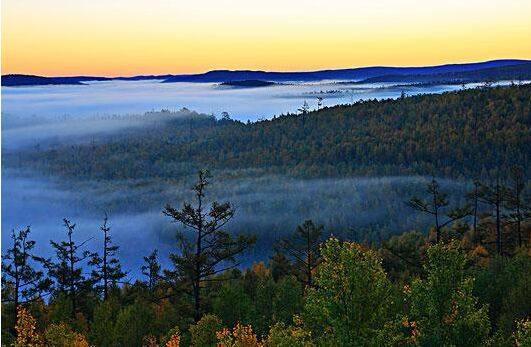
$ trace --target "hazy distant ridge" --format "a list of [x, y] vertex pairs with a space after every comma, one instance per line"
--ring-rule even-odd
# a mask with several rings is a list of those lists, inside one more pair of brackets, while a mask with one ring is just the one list
[[[440, 74], [472, 72], [484, 69], [497, 68], [531, 63], [531, 60], [506, 59], [475, 63], [459, 64], [452, 64], [422, 67], [369, 67], [346, 69], [313, 71], [309, 72], [276, 72], [241, 70], [216, 70], [200, 74], [166, 75], [144, 75], [125, 77], [76, 76], [66, 77], [48, 77], [19, 74], [10, 74], [2, 76], [1, 86], [58, 85], [78, 85], [88, 81], [127, 80], [147, 80], [160, 79], [163, 83], [180, 82], [215, 82], [220, 83], [238, 80], [260, 80], [273, 82], [300, 81], [305, 82], [327, 80], [360, 80], [388, 76], [393, 76], [394, 80], [398, 76], [414, 75], [419, 76]], [[531, 66], [526, 70], [529, 74]]]

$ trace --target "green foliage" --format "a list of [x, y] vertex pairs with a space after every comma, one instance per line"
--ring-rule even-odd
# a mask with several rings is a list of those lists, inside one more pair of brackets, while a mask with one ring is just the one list
[[481, 303], [487, 304], [489, 308], [489, 315], [492, 325], [505, 336], [509, 336], [514, 331], [516, 322], [527, 317], [531, 311], [531, 299], [529, 295], [529, 289], [531, 286], [529, 275], [531, 272], [531, 257], [527, 254], [521, 253], [512, 258], [497, 257], [492, 260], [486, 268], [479, 268], [476, 272], [476, 280], [474, 290]]
[[302, 287], [294, 276], [287, 276], [279, 280], [276, 284], [276, 290], [272, 299], [273, 309], [273, 321], [287, 324], [291, 323], [294, 315], [301, 312], [303, 305], [303, 292]]
[[221, 319], [216, 316], [211, 314], [207, 314], [202, 317], [196, 324], [190, 326], [189, 330], [191, 337], [191, 345], [198, 347], [216, 347], [217, 341], [216, 332], [220, 331], [223, 327]]
[[313, 286], [312, 274], [320, 261], [319, 247], [322, 240], [324, 226], [314, 224], [312, 220], [307, 220], [301, 225], [297, 226], [295, 233], [288, 238], [280, 240], [275, 246], [275, 248], [283, 252], [293, 259], [296, 272], [302, 282], [307, 286]]
[[429, 248], [427, 252], [427, 262], [424, 268], [427, 275], [425, 279], [417, 279], [412, 282], [410, 296], [410, 321], [415, 322], [415, 326], [419, 333], [418, 341], [421, 345], [432, 346], [432, 345], [481, 346], [486, 342], [490, 328], [487, 312], [487, 306], [478, 304], [477, 300], [472, 293], [474, 279], [466, 274], [465, 267], [467, 259], [464, 253], [458, 249], [456, 243], [448, 245], [439, 244]]
[[268, 276], [259, 280], [257, 284], [255, 296], [253, 299], [254, 308], [252, 316], [251, 324], [257, 335], [261, 336], [266, 335], [272, 322], [274, 305], [272, 299], [275, 295], [276, 288], [273, 280], [269, 274]]
[[70, 321], [71, 319], [72, 303], [70, 299], [64, 294], [60, 294], [50, 302], [50, 317], [51, 321], [57, 323], [61, 322]]
[[267, 340], [267, 346], [274, 347], [309, 347], [314, 346], [311, 337], [311, 333], [299, 326], [287, 326], [283, 323], [277, 323], [271, 327]]
[[379, 251], [383, 261], [382, 263], [389, 276], [393, 280], [402, 282], [409, 281], [414, 276], [419, 276], [422, 272], [422, 259], [424, 255], [426, 240], [423, 234], [419, 232], [407, 232], [400, 235], [391, 237], [389, 240], [383, 242], [382, 246]]
[[83, 336], [76, 332], [72, 330], [69, 326], [64, 323], [58, 324], [52, 324], [45, 330], [44, 337], [46, 342], [46, 346], [53, 347], [88, 347], [88, 344]]
[[517, 329], [515, 333], [515, 341], [517, 346], [527, 347], [531, 346], [531, 320], [527, 319], [528, 320], [523, 320], [518, 322], [517, 325]]
[[154, 313], [150, 305], [144, 302], [136, 302], [131, 305], [122, 308], [119, 313], [116, 320], [114, 332], [114, 340], [117, 345], [125, 347], [134, 346], [142, 347], [143, 337], [148, 335], [151, 333], [154, 317]]
[[115, 321], [119, 311], [120, 305], [117, 301], [111, 299], [99, 304], [94, 310], [93, 322], [91, 328], [89, 336], [90, 342], [96, 346], [106, 347], [107, 346], [111, 347], [115, 345], [115, 339], [114, 335], [115, 327]]
[[384, 326], [387, 319], [393, 315], [395, 305], [392, 286], [383, 269], [379, 258], [373, 250], [365, 249], [356, 243], [341, 242], [331, 237], [322, 248], [322, 262], [317, 271], [315, 281], [316, 287], [308, 290], [303, 317], [305, 322], [321, 343], [336, 345], [373, 345], [375, 336]]
[[244, 324], [248, 324], [251, 320], [253, 313], [253, 305], [250, 297], [246, 294], [242, 285], [235, 283], [237, 284], [224, 284], [219, 291], [213, 301], [212, 306], [212, 310], [214, 314], [222, 319], [223, 323], [227, 326], [234, 326], [238, 321]]

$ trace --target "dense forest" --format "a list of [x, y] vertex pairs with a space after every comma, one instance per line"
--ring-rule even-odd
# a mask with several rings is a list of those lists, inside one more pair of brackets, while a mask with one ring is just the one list
[[[64, 218], [64, 239], [50, 241], [54, 256], [46, 259], [35, 253], [30, 227], [13, 232], [2, 261], [2, 345], [34, 346], [322, 346], [530, 346], [531, 340], [529, 281], [531, 269], [529, 206], [523, 168], [514, 167], [510, 172], [510, 185], [476, 183], [469, 195], [470, 203], [462, 206], [450, 205], [446, 193], [435, 179], [430, 181], [423, 197], [411, 197], [409, 204], [413, 210], [430, 215], [433, 225], [429, 233], [407, 232], [376, 245], [356, 243], [333, 236], [326, 238], [324, 226], [304, 220], [289, 237], [277, 240], [274, 254], [268, 262], [258, 262], [246, 270], [239, 267], [239, 256], [257, 241], [253, 235], [232, 236], [225, 227], [236, 214], [231, 203], [210, 201], [207, 195], [213, 178], [207, 171], [200, 171], [192, 190], [195, 199], [183, 203], [181, 207], [168, 205], [161, 210], [168, 219], [185, 227], [176, 237], [178, 241], [169, 268], [162, 268], [157, 250], [145, 255], [142, 276], [134, 281], [125, 281], [127, 270], [122, 267], [119, 256], [120, 246], [113, 243], [113, 224], [105, 215], [98, 240], [85, 240], [76, 233], [76, 223]], [[99, 251], [91, 252], [86, 249], [87, 241], [98, 242]], [[487, 205], [489, 213], [478, 215], [478, 204]], [[465, 216], [473, 216], [473, 225], [463, 222]]]
[[[3, 165], [10, 169], [30, 169], [52, 177], [64, 177], [66, 184], [92, 181], [116, 186], [127, 180], [127, 188], [146, 180], [184, 184], [193, 188], [169, 205], [161, 198], [157, 210], [172, 226], [173, 249], [167, 260], [155, 249], [146, 251], [141, 269], [129, 269], [120, 257], [121, 248], [139, 246], [114, 242], [118, 226], [109, 215], [103, 214], [98, 236], [87, 240], [66, 209], [62, 236], [49, 241], [49, 255], [38, 254], [31, 227], [12, 230], [10, 242], [3, 245], [2, 274], [2, 344], [20, 346], [461, 346], [531, 346], [530, 247], [531, 236], [528, 159], [530, 141], [531, 85], [517, 85], [384, 100], [373, 100], [312, 111], [303, 106], [298, 114], [289, 114], [254, 123], [234, 122], [227, 113], [220, 118], [190, 112], [178, 117], [171, 111], [146, 113], [146, 126], [95, 138], [81, 138], [73, 144], [48, 143], [2, 154]], [[347, 178], [354, 176], [422, 175], [428, 177], [420, 190], [380, 182], [385, 194], [377, 199], [395, 197], [401, 206], [385, 206], [390, 210], [397, 225], [411, 218], [423, 218], [428, 228], [399, 234], [396, 230], [375, 233], [374, 237], [339, 232], [332, 220], [311, 215], [289, 228], [278, 215], [266, 214], [259, 198], [253, 208], [263, 213], [262, 219], [246, 219], [247, 233], [234, 229], [234, 222], [245, 218], [249, 211], [236, 208], [232, 200], [218, 200], [215, 189], [234, 190], [227, 177], [267, 177], [287, 180], [278, 190], [300, 189], [292, 179]], [[352, 196], [338, 183], [331, 196], [309, 197], [305, 208], [314, 204], [326, 212], [350, 200], [365, 205], [366, 214], [378, 214], [371, 198], [375, 190], [356, 190]], [[258, 232], [254, 225], [279, 218], [283, 234]], [[269, 249], [252, 263], [243, 261], [265, 237]], [[465, 182], [457, 192], [445, 181]], [[132, 196], [144, 205], [144, 193]], [[100, 197], [95, 194], [84, 197], [95, 201]], [[356, 214], [355, 219], [372, 218]]]
[[[215, 171], [240, 170], [242, 175], [251, 168], [267, 173], [276, 173], [299, 177], [332, 177], [416, 174], [459, 178], [490, 177], [500, 168], [515, 165], [527, 167], [531, 139], [529, 129], [531, 118], [531, 85], [467, 90], [439, 95], [423, 95], [391, 100], [361, 101], [355, 104], [326, 108], [312, 112], [303, 107], [299, 114], [289, 114], [249, 124], [231, 120], [226, 113], [221, 119], [193, 113], [189, 117], [171, 118], [171, 111], [163, 128], [148, 125], [139, 133], [117, 135], [103, 141], [87, 141], [81, 144], [39, 149], [5, 155], [3, 159], [8, 166], [37, 168], [40, 172], [80, 179], [85, 178], [105, 180], [151, 178], [176, 179], [205, 167]], [[160, 113], [148, 114], [144, 117], [160, 119]]]

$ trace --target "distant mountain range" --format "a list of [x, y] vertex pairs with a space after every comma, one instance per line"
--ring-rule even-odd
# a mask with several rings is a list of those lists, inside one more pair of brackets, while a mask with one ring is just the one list
[[429, 74], [414, 74], [398, 75], [400, 74], [378, 76], [365, 79], [356, 83], [398, 82], [410, 83], [452, 83], [475, 82], [509, 80], [531, 80], [531, 62], [525, 62], [520, 64], [492, 67], [468, 71], [455, 71], [443, 73]]
[[465, 82], [510, 79], [531, 79], [531, 60], [506, 59], [475, 63], [442, 65], [438, 66], [418, 67], [372, 67], [304, 72], [276, 72], [241, 70], [217, 70], [199, 74], [173, 75], [143, 75], [128, 77], [108, 77], [86, 76], [58, 77], [47, 77], [18, 74], [2, 75], [1, 86], [66, 85], [80, 85], [88, 81], [102, 81], [121, 80], [125, 81], [152, 80], [159, 80], [163, 83], [183, 82], [212, 83], [233, 83], [239, 81], [250, 81], [283, 82], [292, 81], [309, 82], [327, 80], [355, 81], [359, 83], [384, 82], [407, 82], [430, 83], [438, 82], [445, 83]]

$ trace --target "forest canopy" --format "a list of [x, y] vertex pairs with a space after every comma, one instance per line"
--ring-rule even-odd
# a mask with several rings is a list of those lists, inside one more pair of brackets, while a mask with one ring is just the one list
[[70, 146], [57, 146], [4, 155], [3, 161], [9, 166], [36, 168], [45, 173], [56, 174], [77, 178], [113, 180], [117, 179], [160, 178], [169, 179], [191, 174], [204, 167], [216, 171], [257, 169], [264, 173], [274, 173], [306, 178], [385, 175], [432, 175], [458, 178], [485, 177], [501, 168], [516, 165], [527, 167], [531, 137], [529, 133], [531, 106], [531, 85], [517, 85], [508, 87], [484, 88], [445, 93], [441, 95], [422, 95], [397, 99], [360, 101], [353, 104], [325, 108], [318, 111], [284, 115], [268, 120], [248, 124], [232, 120], [227, 113], [222, 119], [193, 113], [189, 117], [169, 118], [162, 126], [149, 126], [150, 113], [145, 115], [149, 125], [140, 131]]

